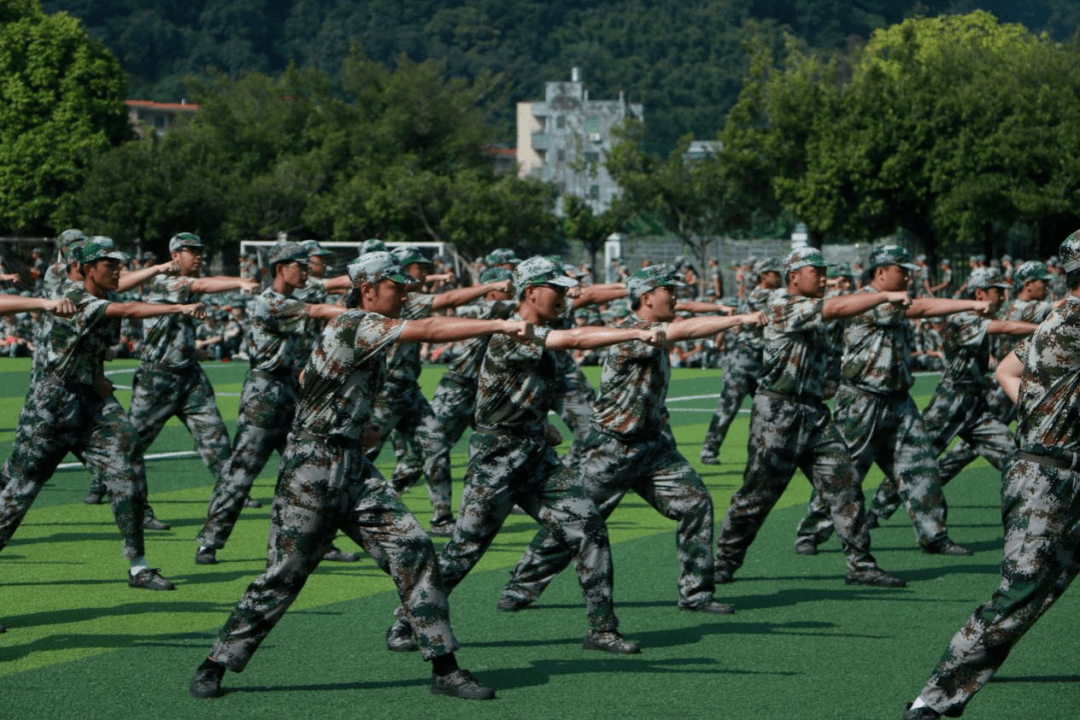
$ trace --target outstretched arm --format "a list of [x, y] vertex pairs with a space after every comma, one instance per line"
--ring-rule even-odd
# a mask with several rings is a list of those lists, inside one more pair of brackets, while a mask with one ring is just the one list
[[0, 315], [12, 314], [37, 310], [41, 310], [65, 317], [69, 317], [75, 313], [75, 305], [66, 297], [59, 300], [53, 300], [42, 298], [30, 298], [17, 295], [0, 294]]
[[1035, 331], [1037, 325], [1029, 322], [1017, 321], [991, 320], [987, 332], [991, 334], [1024, 335], [1028, 335]]
[[399, 336], [399, 342], [451, 342], [499, 333], [508, 335], [522, 341], [532, 338], [532, 326], [527, 322], [496, 319], [484, 320], [446, 316], [437, 316], [416, 320], [406, 321]]
[[316, 319], [329, 320], [345, 312], [347, 308], [343, 307], [345, 306], [323, 303], [314, 303], [306, 305], [306, 310], [309, 317]]
[[628, 291], [624, 283], [611, 283], [609, 284], [596, 284], [585, 286], [579, 286], [580, 291], [573, 298], [573, 306], [575, 310], [588, 305], [607, 302], [627, 296]]
[[909, 306], [911, 301], [906, 291], [897, 291], [893, 292], [857, 293], [831, 298], [825, 301], [822, 313], [824, 320], [846, 319], [863, 313], [878, 305], [888, 302], [896, 305]]
[[944, 316], [959, 312], [972, 311], [982, 314], [988, 313], [989, 303], [985, 301], [981, 301], [961, 299], [933, 298], [924, 297], [913, 299], [906, 313], [908, 318], [920, 318]]
[[544, 348], [556, 350], [585, 350], [599, 348], [618, 343], [638, 340], [654, 346], [664, 345], [666, 335], [663, 330], [646, 330], [635, 328], [612, 328], [593, 326], [585, 326], [566, 330], [553, 330], [549, 332], [544, 344]]
[[734, 312], [736, 308], [722, 304], [688, 300], [689, 301], [682, 301], [676, 304], [675, 310], [696, 313], [707, 313], [714, 312], [729, 313]]
[[136, 319], [143, 319], [172, 314], [182, 314], [201, 319], [205, 317], [205, 308], [202, 303], [180, 304], [172, 304], [137, 302], [126, 302], [122, 303], [109, 303], [106, 309], [106, 317], [114, 317]]
[[434, 295], [432, 308], [435, 312], [466, 304], [485, 295], [489, 292], [495, 290], [510, 292], [512, 282], [507, 280], [497, 282], [470, 286], [462, 288], [458, 288]]
[[666, 339], [670, 342], [676, 342], [707, 337], [739, 325], [752, 325], [763, 326], [768, 322], [763, 312], [741, 315], [717, 316], [689, 318], [672, 322], [668, 326]]
[[195, 279], [192, 283], [191, 290], [197, 293], [216, 293], [240, 290], [251, 293], [257, 292], [260, 286], [258, 282], [249, 278], [226, 276], [213, 276]]
[[137, 270], [122, 273], [119, 281], [118, 292], [125, 292], [145, 282], [155, 276], [160, 274], [179, 273], [179, 265], [174, 261], [169, 261]]

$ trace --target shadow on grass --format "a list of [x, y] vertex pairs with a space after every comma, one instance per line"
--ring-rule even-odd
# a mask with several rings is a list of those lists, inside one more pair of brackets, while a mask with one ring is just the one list
[[1063, 676], [1032, 676], [1010, 677], [1000, 677], [996, 676], [990, 679], [989, 683], [1064, 683], [1062, 682], [1075, 683], [1080, 682], [1080, 675], [1067, 675]]

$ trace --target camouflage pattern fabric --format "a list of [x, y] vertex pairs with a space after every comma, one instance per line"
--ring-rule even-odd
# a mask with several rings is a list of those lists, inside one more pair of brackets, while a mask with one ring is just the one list
[[[447, 591], [452, 590], [481, 558], [516, 503], [548, 530], [558, 543], [571, 549], [587, 609], [590, 630], [613, 631], [619, 626], [613, 610], [611, 552], [606, 526], [594, 503], [589, 500], [574, 471], [563, 466], [560, 459], [544, 438], [543, 426], [549, 410], [561, 395], [562, 379], [552, 352], [542, 348], [550, 328], [537, 327], [533, 343], [521, 344], [503, 335], [492, 336], [481, 368], [475, 420], [477, 430], [470, 438], [469, 464], [453, 535], [439, 556], [440, 568]], [[511, 320], [522, 319], [516, 313]]]
[[876, 562], [869, 552], [870, 542], [860, 483], [856, 477], [846, 445], [831, 420], [829, 410], [822, 401], [828, 354], [822, 339], [825, 323], [822, 314], [823, 300], [776, 292], [770, 296], [768, 306], [769, 323], [765, 328], [764, 368], [751, 413], [748, 458], [742, 487], [733, 494], [718, 541], [716, 567], [734, 573], [743, 563], [748, 549], [767, 516], [798, 469], [802, 470], [828, 505], [851, 572], [875, 568]]
[[[989, 364], [988, 320], [973, 313], [960, 313], [948, 317], [945, 326], [946, 371], [923, 414], [924, 421], [934, 457], [940, 456], [955, 436], [959, 436], [1000, 471], [1016, 451], [1011, 431], [993, 413], [987, 401], [988, 385], [986, 378]], [[901, 502], [895, 478], [886, 477], [878, 488], [871, 504], [871, 512], [880, 517], [889, 518]], [[939, 458], [938, 465], [939, 479], [942, 486], [948, 483], [960, 469], [954, 462], [943, 466]]]
[[593, 501], [588, 498], [573, 469], [564, 467], [555, 451], [547, 445], [539, 428], [523, 434], [475, 432], [470, 439], [470, 458], [458, 515], [452, 537], [440, 553], [439, 565], [447, 591], [451, 591], [477, 563], [491, 544], [515, 504], [536, 520], [574, 560], [585, 602], [590, 630], [601, 632], [614, 631], [618, 626], [613, 606], [612, 590], [613, 578], [611, 551], [606, 526]]
[[[679, 584], [679, 604], [690, 608], [711, 602], [714, 590], [712, 546], [713, 508], [711, 497], [699, 475], [678, 451], [668, 423], [665, 401], [670, 378], [670, 364], [667, 351], [636, 341], [613, 346], [603, 366], [600, 393], [592, 419], [592, 430], [580, 448], [576, 471], [588, 497], [594, 501], [605, 521], [631, 489], [664, 516], [675, 520], [680, 571]], [[556, 541], [546, 529], [540, 530], [512, 573], [504, 594], [534, 601], [573, 558], [566, 546]], [[666, 327], [666, 323], [647, 324], [635, 316], [620, 324], [624, 327]]]
[[[571, 454], [575, 454], [578, 447], [590, 430], [590, 418], [594, 410], [594, 402], [596, 391], [586, 377], [569, 351], [559, 350], [554, 353], [558, 368], [563, 377], [563, 393], [559, 403], [554, 407], [573, 434], [574, 445], [571, 450]], [[575, 327], [573, 303], [567, 298], [563, 314], [548, 325], [553, 329], [571, 329]]]
[[[144, 335], [143, 352], [141, 358], [144, 365], [164, 370], [180, 371], [196, 367], [198, 362], [195, 346], [195, 319], [181, 314], [172, 314], [145, 319], [143, 323]], [[198, 294], [192, 291], [191, 286], [197, 278], [159, 275], [146, 282], [147, 302], [174, 304], [185, 304], [199, 301]]]
[[448, 605], [432, 541], [360, 449], [291, 437], [282, 459], [276, 493], [272, 506], [266, 571], [250, 584], [220, 632], [209, 657], [239, 673], [298, 595], [310, 574], [314, 571], [337, 530], [342, 531], [367, 551], [393, 580], [402, 603], [401, 611], [412, 627], [422, 655], [427, 661], [456, 651], [459, 646], [450, 626]]
[[208, 508], [207, 519], [197, 538], [203, 547], [223, 548], [240, 515], [255, 478], [264, 468], [274, 450], [284, 451], [288, 429], [293, 423], [297, 397], [296, 378], [308, 353], [305, 335], [306, 308], [304, 303], [269, 288], [258, 297], [252, 310], [249, 343], [252, 370], [242, 388], [236, 432], [230, 455], [219, 475]]
[[[844, 380], [834, 400], [835, 422], [852, 458], [855, 475], [860, 485], [874, 462], [889, 476], [898, 479], [899, 493], [913, 522], [919, 544], [925, 548], [933, 548], [947, 541], [945, 500], [928, 434], [909, 390], [914, 381], [910, 368], [912, 340], [905, 308], [885, 303], [847, 320], [841, 372]], [[800, 524], [797, 533], [819, 545], [832, 534], [832, 523], [827, 505], [816, 494], [811, 500], [809, 512]], [[871, 287], [860, 292], [878, 292]]]
[[876, 562], [870, 552], [870, 540], [862, 493], [846, 445], [830, 419], [828, 408], [822, 403], [803, 403], [768, 396], [759, 392], [754, 398], [751, 416], [748, 458], [743, 484], [733, 495], [721, 528], [715, 565], [734, 573], [743, 563], [748, 550], [769, 513], [787, 487], [796, 469], [801, 469], [813, 485], [814, 491], [826, 501], [847, 560], [848, 572], [876, 568]]
[[105, 352], [117, 335], [118, 321], [106, 317], [107, 301], [95, 297], [81, 289], [73, 289], [67, 294], [79, 311], [69, 319], [47, 317], [47, 331], [39, 348], [41, 367], [21, 410], [12, 452], [3, 469], [0, 497], [0, 548], [6, 546], [41, 489], [68, 452], [74, 452], [110, 494], [112, 511], [123, 538], [123, 557], [132, 558], [145, 554], [142, 525], [146, 494], [144, 477], [137, 472], [133, 458], [138, 445], [137, 434], [114, 396], [100, 397], [94, 386], [95, 379], [102, 377]]
[[[989, 601], [977, 607], [965, 625], [956, 633], [920, 696], [933, 709], [949, 716], [959, 716], [977, 691], [992, 678], [1017, 642], [1066, 590], [1080, 570], [1080, 471], [1054, 467], [1022, 457], [1015, 459], [1005, 473], [1002, 498], [1004, 546], [1000, 585]], [[1071, 461], [1080, 450], [1080, 437], [1076, 432], [1080, 403], [1080, 301], [1070, 298], [1064, 307], [1055, 310], [1038, 330], [1016, 350], [1025, 367], [1019, 395], [1017, 432], [1019, 448], [1023, 452]]]
[[[756, 392], [762, 367], [762, 357], [764, 345], [764, 329], [757, 326], [743, 326], [738, 329], [735, 346], [728, 355], [724, 367], [721, 393], [701, 450], [708, 455], [717, 455], [729, 428], [739, 411], [745, 397]], [[776, 290], [759, 287], [753, 289], [740, 304], [739, 313], [744, 314], [767, 310], [768, 299]]]

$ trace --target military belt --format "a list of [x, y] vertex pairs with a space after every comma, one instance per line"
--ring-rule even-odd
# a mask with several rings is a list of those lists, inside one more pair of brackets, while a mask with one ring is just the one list
[[285, 371], [274, 372], [252, 369], [249, 372], [249, 376], [262, 379], [280, 382], [285, 382], [294, 379], [295, 375], [293, 373]]
[[1068, 457], [1055, 457], [1031, 453], [1021, 450], [1018, 454], [1018, 459], [1033, 462], [1055, 468], [1073, 471], [1080, 470], [1080, 454], [1076, 453], [1069, 453], [1066, 451], [1060, 451]]
[[766, 389], [758, 389], [756, 393], [768, 397], [787, 401], [798, 404], [809, 405], [821, 405], [823, 401], [820, 397], [801, 395], [793, 395], [781, 393]]
[[292, 435], [298, 438], [331, 446], [345, 448], [358, 448], [362, 445], [360, 440], [346, 437], [341, 435], [319, 435], [302, 429], [292, 431]]
[[459, 386], [464, 387], [469, 387], [477, 384], [477, 379], [467, 377], [459, 373], [448, 371], [443, 374], [442, 378]]

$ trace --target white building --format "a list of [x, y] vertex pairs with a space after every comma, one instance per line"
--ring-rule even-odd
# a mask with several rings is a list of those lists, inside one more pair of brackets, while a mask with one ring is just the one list
[[604, 167], [605, 152], [613, 148], [612, 128], [628, 118], [643, 120], [643, 105], [628, 104], [621, 91], [617, 100], [590, 100], [581, 80], [578, 69], [574, 67], [570, 82], [545, 82], [545, 100], [517, 103], [517, 159], [520, 177], [535, 177], [556, 185], [560, 196], [557, 211], [561, 213], [561, 196], [571, 194], [587, 199], [594, 212], [604, 212], [620, 190]]

